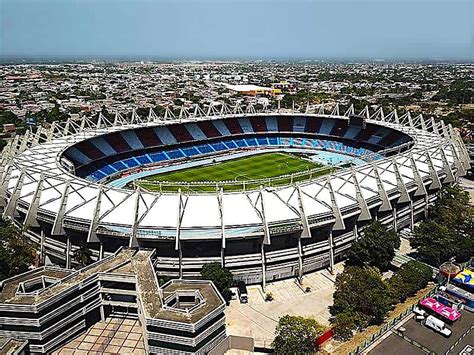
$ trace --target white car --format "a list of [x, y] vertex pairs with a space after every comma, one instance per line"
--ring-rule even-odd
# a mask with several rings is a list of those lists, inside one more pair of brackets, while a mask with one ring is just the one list
[[425, 322], [424, 323], [426, 326], [447, 337], [449, 337], [452, 333], [450, 329], [446, 327], [445, 323], [431, 315], [427, 317]]
[[420, 307], [415, 306], [413, 310], [413, 311], [415, 314], [415, 318], [417, 321], [421, 321], [424, 320], [427, 314], [425, 310], [418, 308]]

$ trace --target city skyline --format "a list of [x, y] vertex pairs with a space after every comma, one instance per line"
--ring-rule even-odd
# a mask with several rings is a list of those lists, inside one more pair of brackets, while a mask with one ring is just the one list
[[16, 1], [2, 0], [0, 20], [1, 32], [0, 52], [2, 60], [23, 59], [115, 59], [151, 60], [260, 59], [289, 60], [319, 59], [324, 60], [378, 59], [387, 60], [447, 60], [470, 61], [474, 53], [472, 22], [470, 16], [473, 6], [469, 1], [395, 1], [391, 0], [377, 1], [367, 0], [355, 2], [341, 1], [318, 1], [300, 0], [290, 2], [283, 0], [273, 2], [262, 0], [255, 3], [245, 0], [231, 0], [223, 2], [208, 0], [193, 2], [189, 0], [169, 1], [120, 1], [117, 7], [109, 0], [104, 0], [98, 3], [89, 1], [23, 0]]

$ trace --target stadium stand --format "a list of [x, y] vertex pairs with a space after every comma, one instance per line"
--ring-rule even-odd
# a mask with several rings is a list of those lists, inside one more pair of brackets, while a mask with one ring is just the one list
[[227, 128], [231, 134], [239, 134], [243, 133], [243, 132], [238, 120], [235, 118], [229, 118], [224, 121], [224, 123]]
[[192, 141], [193, 139], [192, 135], [187, 130], [185, 125], [170, 125], [168, 128], [177, 141], [178, 142], [185, 142]]
[[281, 132], [292, 132], [293, 123], [291, 117], [287, 117], [283, 116], [284, 117], [279, 116], [277, 121], [278, 123], [278, 131]]
[[133, 150], [143, 149], [144, 147], [143, 145], [138, 138], [136, 134], [133, 130], [127, 130], [120, 132], [120, 133], [122, 137], [132, 149]]
[[111, 134], [104, 136], [104, 137], [108, 144], [113, 147], [114, 150], [118, 153], [126, 152], [131, 150], [131, 148], [120, 134], [114, 133], [115, 134]]
[[106, 155], [112, 155], [117, 153], [105, 140], [103, 137], [98, 137], [91, 140], [92, 145], [93, 144]]
[[305, 132], [312, 133], [318, 133], [320, 130], [323, 120], [319, 118], [315, 118], [313, 119], [307, 119], [306, 121]]
[[136, 133], [141, 142], [144, 147], [152, 147], [161, 145], [162, 143], [158, 137], [156, 135], [153, 129], [145, 128], [144, 129], [140, 129], [136, 130]]
[[254, 132], [267, 132], [267, 127], [266, 123], [265, 118], [261, 117], [256, 117], [251, 120], [251, 122]]
[[168, 129], [168, 127], [160, 126], [162, 127], [158, 127], [154, 128], [155, 132], [161, 141], [164, 145], [169, 145], [176, 144], [177, 140], [175, 138]]
[[[231, 133], [223, 121], [221, 121], [215, 120], [217, 121], [208, 122], [211, 124], [220, 132], [220, 135], [225, 136], [230, 136], [231, 134]], [[206, 120], [205, 122], [207, 122]]]
[[248, 118], [244, 117], [245, 118], [238, 118], [238, 121], [243, 132], [246, 133], [254, 133], [253, 127]]
[[[76, 145], [78, 150], [88, 157], [92, 160], [96, 160], [104, 157], [105, 155], [104, 153], [95, 146], [93, 145], [88, 141], [83, 141]], [[74, 157], [72, 157], [73, 159], [74, 161]]]
[[196, 123], [188, 123], [184, 125], [184, 126], [191, 135], [194, 141], [195, 140], [204, 140], [208, 138], [207, 136], [200, 128]]
[[208, 121], [198, 121], [197, 124], [201, 130], [206, 136], [208, 138], [213, 138], [222, 136], [218, 129], [214, 126], [212, 122]]
[[[322, 118], [286, 117], [272, 117], [264, 118], [258, 117], [230, 118], [224, 121], [206, 121], [181, 125], [171, 125], [167, 127], [150, 127], [113, 133], [83, 141], [69, 148], [64, 155], [74, 163], [77, 174], [95, 181], [99, 180], [125, 170], [161, 162], [187, 158], [235, 149], [247, 149], [262, 146], [281, 146], [320, 149], [358, 156], [374, 152], [408, 142], [410, 138], [404, 134], [386, 127], [370, 125], [365, 129], [359, 126], [348, 126], [348, 121]], [[223, 132], [235, 132], [236, 136], [232, 139], [219, 139]], [[269, 133], [276, 127], [282, 134]], [[284, 135], [291, 132], [296, 133], [289, 137]]]

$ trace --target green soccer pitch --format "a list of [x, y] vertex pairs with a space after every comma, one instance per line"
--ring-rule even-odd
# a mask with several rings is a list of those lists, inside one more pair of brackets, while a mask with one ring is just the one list
[[[284, 153], [262, 153], [251, 156], [239, 158], [203, 166], [149, 176], [133, 183], [149, 191], [158, 191], [169, 192], [177, 190], [203, 192], [215, 191], [217, 185], [227, 191], [236, 191], [258, 189], [261, 185], [268, 186], [279, 186], [316, 177], [327, 174], [334, 170], [334, 167], [329, 167], [292, 155]], [[296, 173], [302, 173], [295, 177], [284, 176]], [[197, 182], [207, 182], [203, 185], [193, 184]], [[251, 182], [251, 180], [261, 180], [258, 182]], [[177, 182], [190, 184], [176, 184]]]

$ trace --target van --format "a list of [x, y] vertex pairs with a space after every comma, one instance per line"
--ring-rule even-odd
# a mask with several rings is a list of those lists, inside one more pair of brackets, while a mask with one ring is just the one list
[[238, 281], [237, 284], [238, 291], [239, 293], [239, 298], [241, 303], [247, 303], [248, 301], [248, 295], [247, 288], [244, 281]]
[[424, 323], [426, 326], [447, 337], [451, 336], [451, 329], [447, 328], [444, 322], [430, 315], [426, 319]]

